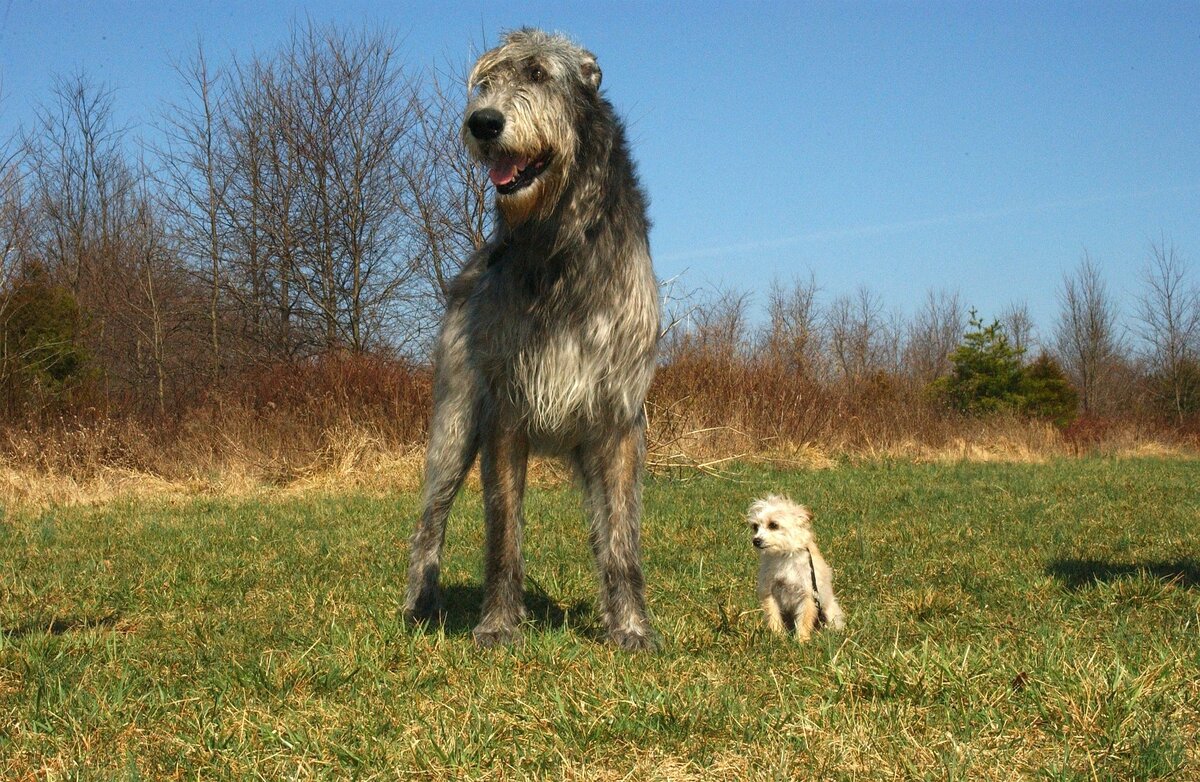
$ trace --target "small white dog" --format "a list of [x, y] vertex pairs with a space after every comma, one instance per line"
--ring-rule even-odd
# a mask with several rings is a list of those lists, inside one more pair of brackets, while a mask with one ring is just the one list
[[808, 509], [784, 497], [770, 495], [753, 503], [748, 512], [747, 521], [753, 533], [753, 544], [759, 550], [760, 560], [757, 583], [757, 593], [771, 631], [785, 634], [791, 630], [800, 642], [808, 640], [813, 630], [824, 624], [835, 630], [842, 630], [845, 625], [844, 614], [834, 594], [832, 585], [833, 573], [817, 547], [811, 526], [812, 516]]

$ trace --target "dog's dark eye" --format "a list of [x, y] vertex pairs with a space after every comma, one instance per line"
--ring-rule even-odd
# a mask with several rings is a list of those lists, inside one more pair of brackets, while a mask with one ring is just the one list
[[772, 530], [776, 530], [778, 528], [778, 524], [773, 521], [768, 523], [768, 529]]
[[749, 526], [753, 532], [757, 532], [759, 525], [756, 523], [751, 523]]
[[535, 83], [539, 83], [544, 82], [547, 78], [546, 72], [539, 64], [531, 64], [528, 69], [528, 78]]

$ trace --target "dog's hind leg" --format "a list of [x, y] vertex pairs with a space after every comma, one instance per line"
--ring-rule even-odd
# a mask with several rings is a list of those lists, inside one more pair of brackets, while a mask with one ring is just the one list
[[644, 581], [640, 550], [641, 472], [644, 461], [644, 420], [640, 420], [624, 431], [577, 448], [576, 458], [584, 489], [585, 502], [590, 524], [590, 541], [596, 560], [600, 586], [600, 610], [610, 641], [622, 648], [632, 650], [653, 648], [654, 644], [653, 631], [648, 618], [644, 595]]
[[449, 310], [437, 348], [434, 388], [434, 400], [421, 501], [422, 512], [410, 541], [410, 556], [404, 614], [411, 622], [433, 620], [444, 611], [439, 583], [440, 563], [448, 516], [454, 500], [475, 458], [478, 449], [479, 409], [480, 396], [476, 376], [467, 359], [464, 337], [465, 324], [460, 306]]

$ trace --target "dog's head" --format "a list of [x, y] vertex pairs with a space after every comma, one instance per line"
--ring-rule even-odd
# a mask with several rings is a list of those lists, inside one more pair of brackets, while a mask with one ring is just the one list
[[750, 506], [747, 516], [747, 522], [751, 530], [753, 544], [760, 552], [779, 553], [791, 553], [806, 548], [813, 540], [811, 525], [812, 515], [806, 507], [781, 496], [770, 495], [765, 498], [757, 500]]
[[496, 203], [507, 222], [512, 226], [554, 205], [576, 157], [580, 131], [589, 106], [599, 102], [601, 72], [594, 55], [563, 36], [525, 28], [507, 33], [501, 45], [484, 53], [473, 67], [468, 80], [469, 100], [464, 117], [461, 136], [469, 153], [486, 167], [496, 195]]

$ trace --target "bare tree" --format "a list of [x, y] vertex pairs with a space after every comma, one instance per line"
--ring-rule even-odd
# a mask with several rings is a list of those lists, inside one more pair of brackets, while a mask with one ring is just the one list
[[134, 182], [123, 153], [125, 129], [114, 124], [112, 91], [81, 73], [68, 77], [56, 77], [52, 91], [52, 102], [39, 109], [37, 132], [27, 138], [29, 161], [46, 233], [43, 241], [45, 255], [55, 271], [63, 276], [76, 296], [88, 297], [87, 287], [103, 276], [104, 261], [111, 256], [120, 231], [120, 220], [125, 216], [123, 203]]
[[221, 338], [223, 271], [228, 241], [222, 233], [222, 216], [227, 210], [226, 196], [231, 174], [227, 139], [221, 126], [223, 77], [221, 71], [210, 68], [202, 45], [198, 45], [195, 54], [187, 63], [176, 65], [176, 70], [187, 91], [185, 102], [168, 106], [166, 111], [165, 146], [158, 155], [163, 171], [162, 201], [173, 226], [176, 243], [186, 262], [202, 276], [208, 290], [208, 332], [210, 352], [210, 380], [215, 384], [219, 379], [222, 363]]
[[293, 284], [301, 250], [292, 217], [300, 197], [300, 181], [295, 167], [290, 164], [287, 145], [272, 95], [280, 91], [278, 69], [271, 61], [256, 60], [244, 65], [235, 63], [222, 128], [230, 150], [223, 231], [233, 250], [225, 269], [236, 308], [246, 322], [246, 336], [256, 354], [270, 358], [294, 358], [309, 347], [300, 316], [299, 286]]
[[1191, 405], [1195, 404], [1198, 363], [1200, 352], [1200, 289], [1189, 279], [1187, 265], [1173, 244], [1164, 240], [1150, 246], [1148, 259], [1142, 273], [1143, 291], [1137, 302], [1137, 330], [1143, 341], [1145, 358], [1158, 382], [1160, 400], [1178, 422], [1182, 422]]
[[1055, 330], [1055, 345], [1060, 363], [1079, 393], [1081, 407], [1084, 412], [1105, 412], [1114, 400], [1116, 372], [1124, 347], [1117, 329], [1117, 310], [1097, 267], [1086, 254], [1075, 272], [1064, 277], [1059, 293], [1060, 313]]
[[1002, 312], [999, 319], [1009, 337], [1010, 344], [1023, 356], [1029, 356], [1035, 344], [1035, 326], [1027, 304], [1023, 302], [1009, 304]]
[[39, 109], [37, 126], [26, 138], [27, 165], [37, 217], [36, 251], [44, 262], [51, 281], [65, 286], [80, 314], [77, 338], [90, 354], [106, 399], [113, 399], [114, 383], [120, 383], [122, 353], [117, 348], [116, 322], [127, 303], [119, 284], [125, 271], [126, 232], [132, 217], [136, 176], [126, 157], [127, 131], [115, 123], [112, 91], [80, 72], [70, 78], [56, 77], [50, 101]]
[[[31, 196], [26, 165], [27, 140], [23, 140], [18, 133], [0, 140], [0, 334], [4, 334], [8, 319], [9, 308], [19, 275], [33, 259], [33, 253], [36, 212]], [[7, 345], [0, 344], [0, 363], [7, 356]], [[0, 383], [5, 379], [4, 366], [0, 364]]]
[[876, 372], [894, 369], [897, 364], [898, 337], [894, 323], [886, 316], [882, 300], [866, 286], [860, 286], [853, 296], [841, 296], [832, 303], [825, 315], [829, 349], [836, 370], [844, 381], [858, 380]]
[[730, 362], [744, 353], [747, 343], [747, 333], [750, 299], [749, 292], [726, 288], [717, 288], [712, 290], [706, 297], [687, 308], [682, 320], [670, 331], [662, 352], [669, 361], [686, 357], [700, 357]]
[[403, 256], [403, 214], [394, 195], [403, 163], [402, 145], [412, 125], [413, 90], [395, 60], [392, 43], [383, 36], [364, 33], [352, 37], [333, 28], [319, 29], [311, 26], [294, 37], [283, 61], [287, 78], [273, 96], [292, 164], [296, 167], [304, 196], [296, 222], [304, 252], [298, 278], [324, 327], [324, 348], [343, 346], [361, 352], [382, 327], [414, 276], [415, 258]]
[[13, 372], [19, 367], [20, 362], [8, 340], [10, 312], [18, 276], [29, 258], [29, 250], [31, 243], [29, 210], [25, 190], [19, 149], [11, 152], [0, 146], [0, 389], [7, 389]]
[[957, 292], [929, 290], [926, 295], [924, 302], [908, 326], [904, 360], [906, 369], [922, 386], [950, 373], [952, 365], [948, 357], [962, 341], [965, 323], [965, 312]]
[[31, 241], [31, 218], [26, 190], [24, 174], [21, 167], [21, 155], [19, 149], [10, 152], [0, 146], [0, 323], [2, 323], [5, 306], [4, 292], [9, 289], [11, 279], [28, 255]]
[[311, 24], [293, 31], [292, 39], [277, 56], [236, 67], [224, 123], [231, 167], [224, 199], [227, 223], [240, 244], [234, 275], [242, 297], [251, 299], [260, 314], [262, 298], [270, 296], [279, 339], [294, 350], [346, 348], [358, 352], [372, 345], [405, 340], [406, 304], [416, 297], [421, 260], [401, 196], [416, 119], [416, 87], [401, 68], [389, 37], [368, 32], [348, 33]]
[[820, 326], [820, 316], [816, 299], [818, 288], [811, 273], [807, 280], [797, 279], [788, 285], [775, 278], [768, 289], [767, 310], [769, 320], [762, 341], [762, 349], [771, 362], [816, 379], [823, 374], [823, 341]]
[[130, 251], [131, 273], [126, 278], [134, 282], [129, 299], [128, 319], [132, 332], [137, 334], [136, 353], [138, 364], [148, 363], [152, 370], [155, 408], [160, 417], [166, 414], [167, 361], [168, 320], [177, 314], [169, 310], [164, 282], [174, 265], [165, 245], [164, 233], [156, 218], [149, 193], [144, 188], [137, 200], [137, 207], [129, 238], [132, 246]]

